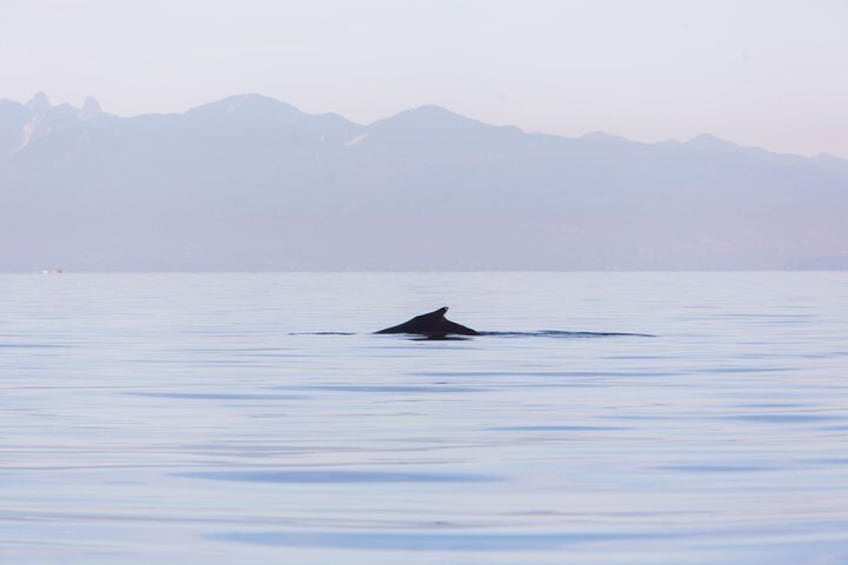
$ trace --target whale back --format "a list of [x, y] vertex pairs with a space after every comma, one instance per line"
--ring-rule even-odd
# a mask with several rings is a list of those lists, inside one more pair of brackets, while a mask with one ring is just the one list
[[380, 330], [374, 333], [381, 334], [391, 334], [402, 333], [422, 335], [430, 337], [443, 337], [449, 334], [468, 335], [479, 335], [479, 333], [475, 330], [444, 318], [449, 307], [445, 306], [434, 311], [417, 316], [401, 324]]

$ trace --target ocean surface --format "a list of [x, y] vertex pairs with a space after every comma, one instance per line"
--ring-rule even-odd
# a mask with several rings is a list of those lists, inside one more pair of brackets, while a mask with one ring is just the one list
[[[848, 564], [848, 273], [508, 273], [297, 274], [0, 274], [0, 562], [14, 564], [210, 563], [527, 565], [544, 564]], [[445, 305], [451, 320], [495, 334], [445, 342], [369, 333]]]

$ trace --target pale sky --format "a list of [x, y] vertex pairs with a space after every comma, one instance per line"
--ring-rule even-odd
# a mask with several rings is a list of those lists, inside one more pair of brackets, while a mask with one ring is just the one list
[[86, 95], [97, 96], [106, 111], [122, 115], [179, 111], [231, 95], [255, 91], [288, 102], [309, 113], [335, 112], [364, 124], [414, 106], [435, 104], [488, 123], [517, 125], [523, 129], [572, 136], [600, 130], [641, 141], [684, 140], [705, 132], [742, 144], [807, 155], [825, 152], [848, 158], [848, 0], [299, 0], [0, 0], [0, 97], [26, 102], [35, 91], [45, 91], [53, 102], [80, 105]]

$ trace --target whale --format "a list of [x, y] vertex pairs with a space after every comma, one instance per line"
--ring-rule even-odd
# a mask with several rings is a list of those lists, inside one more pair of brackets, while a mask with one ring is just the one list
[[432, 312], [416, 316], [406, 322], [374, 332], [376, 334], [408, 334], [424, 336], [429, 339], [444, 339], [449, 335], [481, 335], [480, 332], [444, 318], [449, 308], [445, 306]]

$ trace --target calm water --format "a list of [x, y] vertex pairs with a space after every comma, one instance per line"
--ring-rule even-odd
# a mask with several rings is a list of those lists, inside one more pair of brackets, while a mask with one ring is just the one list
[[[489, 273], [471, 274], [0, 275], [0, 560], [4, 563], [206, 563], [531, 565], [535, 564], [848, 563], [848, 273]], [[481, 330], [509, 333], [460, 341], [418, 341], [370, 332], [447, 304], [450, 318]], [[547, 333], [541, 331], [640, 333], [654, 337]]]

